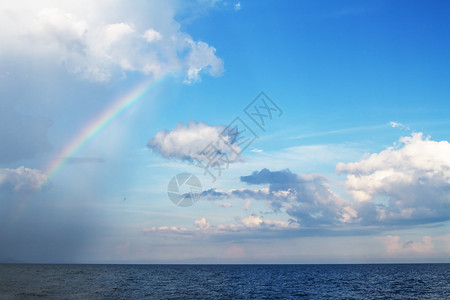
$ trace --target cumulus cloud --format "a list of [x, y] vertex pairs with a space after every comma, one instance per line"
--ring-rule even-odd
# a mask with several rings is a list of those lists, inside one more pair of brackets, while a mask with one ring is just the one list
[[215, 56], [216, 49], [201, 41], [195, 42], [190, 39], [186, 39], [187, 48], [191, 50], [186, 61], [187, 67], [187, 77], [184, 82], [189, 83], [195, 82], [200, 80], [200, 72], [204, 71], [205, 72], [213, 76], [218, 76], [222, 74], [223, 68], [223, 62]]
[[46, 118], [24, 115], [8, 108], [0, 108], [0, 163], [14, 162], [19, 160], [32, 158], [37, 155], [49, 151], [51, 147], [47, 137], [48, 128], [52, 125], [52, 121]]
[[180, 31], [180, 25], [175, 19], [175, 15], [183, 6], [171, 1], [157, 2], [136, 2], [131, 9], [127, 1], [77, 1], [34, 1], [20, 0], [0, 3], [0, 37], [3, 41], [0, 47], [1, 59], [7, 59], [13, 55], [50, 59], [65, 65], [69, 71], [96, 81], [106, 81], [116, 74], [120, 75], [124, 72], [132, 71], [139, 72], [158, 78], [170, 73], [183, 73], [187, 83], [198, 81], [201, 73], [217, 76], [223, 72], [223, 61], [216, 56], [215, 48], [202, 41], [196, 41], [188, 33]]
[[402, 221], [427, 222], [446, 220], [450, 214], [450, 144], [446, 141], [437, 142], [423, 137], [422, 133], [415, 133], [411, 136], [401, 138], [399, 147], [390, 147], [382, 152], [373, 154], [366, 158], [354, 163], [339, 163], [336, 168], [337, 173], [346, 173], [345, 188], [357, 203], [358, 209], [371, 209], [372, 213], [376, 213], [376, 220], [385, 223]]
[[0, 191], [13, 192], [28, 192], [32, 191], [37, 190], [46, 182], [47, 176], [39, 170], [26, 168], [22, 166], [16, 169], [0, 169]]
[[162, 39], [162, 35], [154, 29], [150, 28], [144, 32], [143, 37], [149, 42], [154, 42]]
[[210, 222], [207, 221], [204, 217], [199, 220], [195, 221], [194, 224], [197, 228], [198, 229], [202, 230], [206, 230], [210, 228], [211, 226]]
[[238, 161], [241, 158], [236, 154], [241, 152], [240, 147], [235, 143], [236, 137], [229, 130], [225, 130], [226, 126], [212, 126], [202, 122], [190, 121], [188, 124], [178, 123], [174, 129], [170, 131], [166, 129], [161, 131], [157, 132], [155, 136], [149, 140], [147, 146], [154, 151], [169, 159], [176, 159], [189, 161], [198, 160], [203, 161], [209, 158], [220, 156], [225, 163]]
[[267, 168], [248, 176], [242, 176], [241, 181], [251, 184], [269, 184], [269, 188], [266, 194], [263, 190], [248, 190], [241, 193], [243, 197], [250, 197], [256, 199], [263, 199], [269, 201], [271, 207], [276, 211], [284, 210], [288, 215], [297, 220], [302, 226], [313, 226], [348, 222], [357, 215], [351, 208], [351, 202], [341, 197], [332, 191], [326, 178], [317, 174], [295, 174], [288, 170], [278, 171], [270, 171]]
[[229, 199], [242, 199], [247, 201], [243, 208], [246, 209], [252, 205], [250, 199], [266, 201], [274, 212], [278, 212], [287, 213], [293, 221], [294, 220], [305, 227], [309, 227], [354, 222], [358, 214], [351, 206], [351, 202], [339, 196], [331, 190], [326, 178], [317, 174], [295, 174], [288, 170], [276, 171], [271, 171], [267, 169], [263, 169], [250, 175], [241, 177], [241, 181], [246, 183], [255, 185], [268, 184], [269, 188], [251, 189], [233, 189], [226, 191], [211, 189], [202, 192], [201, 198], [211, 201]]

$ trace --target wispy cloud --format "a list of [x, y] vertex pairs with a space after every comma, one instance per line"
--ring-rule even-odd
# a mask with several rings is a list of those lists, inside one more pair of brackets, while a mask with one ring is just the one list
[[358, 127], [344, 128], [333, 130], [324, 131], [312, 132], [299, 135], [292, 135], [285, 139], [291, 140], [302, 139], [306, 138], [319, 137], [331, 135], [342, 134], [350, 133], [355, 132], [368, 131], [381, 129], [386, 128], [386, 125], [376, 125], [372, 126], [364, 126]]
[[401, 123], [393, 121], [389, 122], [389, 125], [393, 128], [397, 128], [409, 131], [410, 129], [409, 127]]

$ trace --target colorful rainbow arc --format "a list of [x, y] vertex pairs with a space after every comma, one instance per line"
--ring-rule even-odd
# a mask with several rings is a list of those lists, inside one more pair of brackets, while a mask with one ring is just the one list
[[[156, 81], [152, 80], [148, 80], [138, 85], [125, 95], [116, 100], [88, 124], [68, 143], [66, 145], [56, 158], [48, 165], [45, 172], [47, 176], [47, 182], [64, 166], [68, 159], [72, 157], [82, 148], [116, 119], [131, 107], [140, 101], [143, 97], [151, 88], [155, 87], [164, 80], [162, 78]], [[45, 181], [41, 186], [45, 184]]]

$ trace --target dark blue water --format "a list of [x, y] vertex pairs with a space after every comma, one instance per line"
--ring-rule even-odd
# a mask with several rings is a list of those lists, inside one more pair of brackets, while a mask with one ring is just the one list
[[170, 298], [187, 299], [318, 299], [450, 299], [450, 264], [403, 264], [345, 265], [59, 265], [5, 264], [0, 266], [0, 299], [7, 299], [146, 299], [165, 299]]

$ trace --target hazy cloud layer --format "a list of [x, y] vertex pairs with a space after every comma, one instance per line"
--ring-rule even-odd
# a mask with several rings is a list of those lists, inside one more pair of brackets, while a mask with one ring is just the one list
[[52, 124], [51, 120], [44, 118], [24, 115], [8, 108], [0, 108], [0, 163], [5, 163], [17, 161], [23, 159], [27, 159], [32, 158], [38, 154], [46, 152], [51, 149], [47, 136], [48, 129]]
[[69, 157], [65, 159], [67, 163], [72, 164], [96, 164], [105, 163], [105, 159], [98, 157]]
[[299, 226], [296, 222], [288, 221], [271, 220], [255, 215], [251, 215], [234, 223], [212, 225], [206, 218], [202, 217], [202, 218], [193, 222], [194, 228], [190, 228], [173, 226], [169, 227], [165, 226], [160, 227], [142, 228], [143, 233], [151, 232], [174, 233], [189, 235], [200, 234], [226, 234], [247, 231], [253, 232], [257, 231], [278, 230], [289, 230], [298, 228]]
[[0, 37], [2, 41], [0, 48], [0, 60], [12, 56], [17, 57], [22, 55], [63, 64], [71, 72], [96, 81], [107, 81], [114, 75], [120, 75], [128, 71], [136, 71], [159, 78], [169, 73], [182, 73], [187, 83], [198, 81], [201, 73], [217, 76], [223, 72], [223, 61], [215, 55], [216, 49], [204, 42], [194, 40], [188, 33], [180, 31], [180, 25], [175, 19], [175, 14], [182, 8], [176, 1], [157, 1], [136, 2], [132, 9], [125, 1], [87, 1], [83, 0], [74, 2], [62, 1], [34, 1], [20, 0], [11, 2], [3, 1], [0, 5]]
[[224, 126], [212, 126], [202, 122], [190, 121], [188, 124], [178, 123], [174, 129], [169, 131], [167, 129], [157, 132], [155, 136], [149, 140], [147, 146], [154, 151], [169, 159], [177, 159], [191, 161], [197, 159], [204, 161], [208, 157], [213, 157], [217, 155], [224, 155], [229, 162], [234, 162], [240, 159], [236, 153], [240, 153], [242, 149], [234, 142], [237, 137], [229, 135], [230, 131], [226, 130], [227, 134], [223, 136]]
[[414, 241], [410, 240], [402, 242], [400, 240], [400, 236], [396, 235], [397, 236], [387, 235], [389, 236], [382, 237], [381, 240], [385, 248], [388, 255], [404, 254], [408, 252], [427, 254], [433, 251], [434, 245], [430, 236], [424, 236], [421, 241]]

